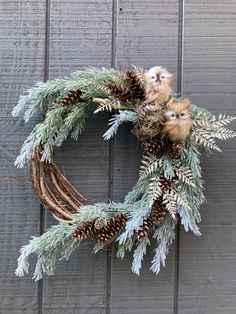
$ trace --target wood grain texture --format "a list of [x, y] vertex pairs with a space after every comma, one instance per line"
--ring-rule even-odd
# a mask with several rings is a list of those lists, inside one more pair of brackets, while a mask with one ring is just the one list
[[[178, 21], [178, 1], [169, 1], [165, 2], [159, 1], [130, 1], [119, 1], [118, 11], [117, 58], [117, 64], [119, 69], [126, 69], [133, 64], [143, 66], [145, 69], [158, 64], [166, 66], [175, 75], [177, 71]], [[126, 257], [123, 261], [117, 260], [115, 256], [112, 258], [111, 271], [111, 312], [112, 314], [165, 313], [173, 313], [174, 297], [174, 270], [175, 248], [172, 244], [166, 267], [162, 269], [160, 274], [156, 276], [149, 270], [153, 254], [154, 244], [149, 249], [145, 258], [140, 276], [134, 275], [130, 269], [132, 261], [132, 255]], [[139, 143], [135, 137], [131, 132], [131, 125], [125, 125], [118, 133], [114, 141], [113, 180], [113, 198], [117, 201], [122, 201], [125, 194], [130, 190], [137, 180], [141, 156], [141, 151]]]
[[[68, 0], [64, 2], [52, 0], [50, 10], [49, 78], [67, 75], [79, 68], [90, 65], [110, 67], [111, 61], [112, 11], [112, 1], [103, 0], [98, 3], [94, 1], [72, 1]], [[94, 314], [106, 314], [107, 286], [107, 252], [104, 251], [96, 255], [92, 254], [92, 244], [84, 243], [75, 253], [68, 262], [62, 261], [57, 263], [57, 267], [54, 276], [44, 280], [43, 287], [43, 313]], [[104, 141], [102, 136], [106, 129], [107, 116], [102, 115], [87, 122], [85, 132], [77, 142], [69, 141], [59, 150], [57, 157], [65, 174], [71, 181], [91, 202], [103, 201], [107, 202], [108, 198], [109, 154], [109, 143]], [[47, 226], [52, 223], [51, 217], [46, 215]]]
[[13, 119], [10, 114], [20, 95], [27, 86], [32, 85], [35, 81], [43, 79], [44, 63], [44, 45], [45, 30], [44, 26], [45, 12], [45, 4], [35, 1], [18, 0], [20, 1], [1, 1], [0, 6], [0, 78], [0, 108], [1, 112], [0, 125], [1, 132], [0, 139], [0, 211], [1, 215], [0, 226], [0, 248], [1, 252], [0, 275], [0, 314], [38, 313], [38, 286], [27, 276], [23, 278], [17, 278], [14, 273], [16, 267], [20, 247], [26, 244], [32, 235], [38, 235], [40, 227], [39, 206], [31, 189], [27, 170], [17, 170], [13, 164], [21, 145], [31, 130], [33, 124], [24, 125], [21, 119]]
[[117, 64], [119, 68], [125, 68], [129, 67], [133, 64], [147, 68], [157, 65], [163, 65], [176, 76], [177, 70], [177, 64], [178, 56], [177, 52], [178, 40], [178, 1], [174, 0], [163, 1], [147, 0], [149, 1], [135, 0], [120, 0], [118, 7], [119, 18], [118, 18], [117, 59]]
[[[232, 314], [236, 312], [236, 263], [235, 223], [236, 219], [235, 208], [236, 203], [235, 194], [235, 163], [236, 153], [234, 140], [219, 144], [224, 149], [222, 154], [216, 153], [211, 157], [202, 160], [206, 191], [207, 204], [201, 208], [202, 217], [201, 230], [203, 235], [198, 239], [181, 231], [180, 242], [179, 296], [179, 314], [195, 314], [199, 313], [206, 314]], [[236, 1], [186, 1], [185, 3], [185, 21], [183, 90], [185, 95], [189, 95], [196, 104], [201, 104], [216, 114], [222, 112], [235, 115], [235, 101], [236, 53], [235, 34], [236, 22], [235, 18], [236, 10]]]

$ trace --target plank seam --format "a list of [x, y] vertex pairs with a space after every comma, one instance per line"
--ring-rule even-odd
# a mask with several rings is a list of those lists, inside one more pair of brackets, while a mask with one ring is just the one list
[[[178, 48], [177, 77], [177, 92], [180, 97], [182, 97], [183, 91], [183, 64], [184, 50], [183, 52], [184, 46], [184, 0], [179, 0], [178, 25]], [[180, 248], [180, 224], [179, 221], [176, 228], [175, 247], [175, 262], [174, 283], [174, 314], [178, 314], [179, 288], [179, 270]]]
[[[45, 39], [44, 60], [44, 77], [43, 79], [45, 83], [48, 80], [49, 76], [49, 58], [50, 28], [50, 0], [45, 0]], [[43, 289], [44, 291], [43, 284], [43, 279], [40, 279], [38, 283], [38, 314], [43, 314]], [[42, 235], [43, 234], [45, 230], [46, 220], [45, 210], [42, 204], [40, 204], [40, 235]], [[46, 112], [47, 108], [44, 108], [44, 112]]]
[[[118, 23], [117, 14], [118, 10], [117, 9], [119, 0], [112, 0], [112, 27], [111, 50], [111, 67], [116, 68], [117, 68], [117, 39]], [[109, 200], [113, 200], [113, 190], [114, 168], [114, 138], [109, 141], [109, 173], [108, 186], [108, 194]], [[106, 314], [110, 314], [111, 312], [111, 280], [112, 274], [111, 276], [112, 268], [112, 255], [110, 254], [110, 250], [108, 250], [107, 253], [107, 280], [106, 303]]]

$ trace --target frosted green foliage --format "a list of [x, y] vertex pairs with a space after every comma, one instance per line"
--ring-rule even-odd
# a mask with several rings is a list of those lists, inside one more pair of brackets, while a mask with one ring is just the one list
[[142, 264], [143, 259], [147, 249], [147, 245], [150, 245], [150, 240], [147, 238], [144, 239], [138, 242], [137, 246], [134, 251], [133, 256], [133, 261], [131, 269], [135, 274], [140, 275], [140, 271]]
[[63, 116], [66, 111], [66, 107], [58, 107], [49, 112], [44, 122], [37, 124], [31, 133], [25, 141], [20, 151], [20, 155], [16, 158], [15, 165], [18, 167], [23, 167], [32, 154], [36, 146], [40, 145], [44, 145], [43, 150], [42, 160], [50, 161], [52, 150], [53, 145], [55, 145], [57, 135], [62, 124], [63, 120]]
[[154, 252], [155, 253], [152, 261], [152, 265], [150, 269], [155, 273], [158, 274], [160, 270], [161, 265], [165, 266], [165, 261], [169, 251], [169, 247], [173, 241], [175, 237], [175, 227], [176, 221], [168, 217], [156, 230], [154, 233], [153, 238], [157, 240], [158, 245]]
[[[193, 127], [185, 145], [179, 145], [179, 155], [175, 158], [171, 158], [163, 149], [158, 152], [144, 155], [140, 169], [139, 180], [125, 198], [123, 203], [97, 203], [81, 207], [79, 212], [74, 215], [74, 221], [73, 225], [59, 224], [50, 228], [46, 233], [39, 237], [33, 237], [29, 244], [23, 247], [18, 262], [17, 275], [21, 276], [29, 270], [28, 257], [32, 254], [37, 254], [37, 259], [34, 276], [37, 281], [44, 274], [53, 274], [56, 259], [60, 253], [62, 258], [68, 259], [71, 254], [79, 245], [80, 241], [72, 239], [72, 235], [77, 227], [95, 219], [101, 220], [105, 223], [118, 213], [126, 213], [128, 218], [127, 222], [123, 230], [105, 243], [95, 243], [94, 248], [95, 253], [116, 240], [118, 258], [124, 258], [125, 254], [134, 249], [133, 255], [132, 272], [139, 274], [143, 259], [152, 236], [157, 242], [157, 246], [154, 252], [151, 269], [156, 275], [160, 270], [161, 265], [165, 266], [165, 262], [170, 246], [175, 236], [175, 225], [179, 221], [186, 231], [191, 231], [196, 235], [200, 235], [198, 224], [201, 219], [199, 208], [205, 201], [200, 163], [200, 154], [204, 152], [221, 151], [216, 142], [217, 139], [226, 140], [235, 137], [236, 133], [228, 129], [227, 125], [236, 119], [231, 116], [221, 115], [217, 118], [205, 109], [192, 105], [190, 109], [192, 113]], [[86, 118], [93, 113], [105, 110], [119, 110], [109, 121], [109, 128], [103, 137], [107, 140], [115, 136], [120, 125], [126, 121], [135, 124], [137, 117], [136, 109], [139, 99], [124, 103], [118, 98], [111, 94], [108, 84], [113, 83], [120, 84], [129, 88], [126, 74], [112, 69], [90, 67], [75, 72], [68, 78], [39, 83], [27, 91], [26, 95], [22, 96], [13, 111], [14, 116], [24, 115], [25, 122], [36, 112], [45, 107], [53, 105], [52, 109], [48, 111], [44, 121], [37, 124], [22, 146], [20, 153], [15, 163], [18, 167], [22, 167], [31, 156], [36, 146], [40, 144], [42, 148], [42, 161], [50, 162], [52, 151], [55, 146], [60, 146], [70, 135], [76, 140], [84, 128]], [[143, 239], [137, 238], [137, 231], [150, 214], [153, 205], [156, 200], [161, 201], [167, 210], [167, 215], [162, 223], [151, 227], [147, 237]], [[60, 98], [72, 90], [81, 90], [81, 102], [70, 106], [59, 106]], [[141, 83], [145, 85], [144, 69], [133, 67]], [[94, 97], [103, 99], [97, 110], [93, 101]]]
[[120, 72], [113, 69], [107, 69], [103, 68], [101, 69], [93, 67], [90, 67], [83, 70], [79, 70], [73, 73], [69, 78], [50, 80], [46, 82], [38, 82], [32, 87], [25, 91], [25, 94], [21, 96], [19, 100], [17, 105], [13, 108], [12, 115], [15, 117], [23, 115], [25, 122], [29, 121], [32, 115], [40, 110], [49, 108], [48, 107], [51, 103], [55, 103], [64, 95], [71, 90], [83, 90], [84, 92], [83, 98], [86, 100], [91, 100], [92, 97], [97, 97], [104, 96], [108, 95], [104, 87], [104, 83], [111, 82], [116, 82], [120, 83], [124, 80], [125, 76]]
[[[61, 146], [71, 132], [72, 138], [77, 139], [83, 130], [86, 117], [94, 111], [89, 108], [96, 108], [92, 101], [92, 97], [104, 97], [112, 98], [105, 84], [109, 82], [114, 83], [124, 83], [126, 78], [124, 73], [110, 69], [89, 67], [83, 70], [76, 71], [71, 77], [60, 80], [52, 80], [45, 83], [40, 82], [28, 90], [25, 95], [21, 96], [19, 101], [12, 112], [13, 116], [18, 116], [22, 114], [27, 122], [33, 114], [43, 108], [47, 108], [50, 104], [55, 103], [52, 109], [48, 111], [46, 119], [41, 123], [37, 124], [22, 146], [20, 154], [15, 162], [16, 167], [23, 167], [31, 155], [35, 147], [40, 144], [43, 146], [42, 161], [46, 161], [50, 162], [52, 150], [53, 146]], [[60, 101], [61, 97], [71, 90], [81, 90], [83, 102], [67, 107], [56, 106], [56, 103]], [[131, 111], [120, 112], [120, 123], [127, 121], [135, 121], [136, 112]], [[125, 104], [121, 104], [119, 99], [113, 99], [111, 105], [107, 106], [112, 110], [122, 108], [126, 109], [130, 107], [129, 103]]]
[[134, 234], [140, 225], [142, 225], [144, 219], [147, 217], [151, 210], [148, 204], [145, 193], [142, 198], [131, 205], [129, 205], [129, 218], [126, 224], [125, 229], [118, 238], [119, 244], [125, 244], [128, 239]]
[[127, 240], [125, 244], [120, 244], [117, 249], [117, 253], [116, 254], [117, 258], [123, 259], [125, 255], [126, 252], [131, 252], [133, 248], [135, 241], [136, 241], [135, 236], [130, 237], [128, 240]]
[[115, 136], [118, 130], [119, 126], [125, 122], [130, 122], [134, 123], [137, 119], [137, 115], [135, 112], [126, 110], [123, 111], [119, 110], [119, 113], [113, 116], [109, 121], [108, 125], [110, 125], [110, 127], [103, 136], [104, 140], [108, 140]]
[[52, 150], [54, 146], [61, 146], [62, 144], [67, 138], [69, 134], [73, 129], [71, 136], [77, 140], [79, 134], [83, 131], [85, 123], [85, 118], [87, 114], [86, 109], [86, 104], [81, 104], [83, 105], [74, 106], [69, 109], [66, 107], [56, 107], [47, 113], [46, 119], [41, 123], [37, 124], [31, 133], [25, 141], [20, 151], [20, 155], [16, 158], [15, 165], [18, 167], [23, 167], [24, 165], [31, 156], [35, 147], [41, 144], [43, 148], [42, 152], [42, 156], [41, 160], [44, 161], [50, 162], [51, 158]]
[[162, 162], [161, 169], [162, 167], [164, 177], [168, 180], [171, 180], [175, 175], [175, 174], [171, 159], [169, 156], [165, 155], [162, 158]]
[[138, 181], [135, 185], [130, 192], [129, 191], [125, 197], [124, 203], [128, 204], [132, 204], [133, 203], [140, 198], [140, 196], [146, 193], [149, 182], [147, 179], [146, 177], [145, 179], [141, 180]]
[[21, 255], [18, 259], [18, 266], [15, 272], [17, 276], [22, 276], [26, 273], [28, 273], [29, 266], [28, 257], [33, 253], [37, 255], [37, 260], [33, 277], [33, 279], [37, 280], [41, 279], [44, 273], [48, 275], [53, 274], [57, 254], [62, 250], [62, 258], [68, 259], [70, 255], [77, 246], [78, 248], [78, 241], [72, 241], [72, 235], [75, 229], [76, 229], [76, 225], [72, 226], [65, 224], [60, 223], [59, 225], [53, 226], [46, 232], [42, 236], [38, 237], [33, 237], [28, 244], [22, 247], [20, 251]]
[[43, 274], [51, 275], [54, 271], [56, 259], [58, 254], [61, 253], [61, 259], [63, 258], [68, 259], [71, 254], [79, 245], [80, 241], [71, 239], [76, 228], [84, 223], [98, 218], [106, 220], [111, 218], [116, 212], [126, 212], [127, 208], [124, 204], [114, 203], [107, 204], [105, 203], [98, 203], [94, 205], [88, 205], [82, 206], [80, 212], [74, 215], [74, 225], [69, 225], [65, 223], [60, 223], [56, 226], [52, 226], [49, 230], [39, 237], [32, 237], [29, 243], [21, 248], [20, 252], [20, 256], [18, 259], [18, 266], [15, 272], [17, 276], [22, 276], [26, 273], [28, 273], [29, 265], [28, 257], [32, 254], [37, 254], [37, 259], [33, 279], [38, 280], [42, 278]]
[[123, 81], [125, 77], [123, 72], [118, 71], [111, 68], [107, 68], [101, 67], [103, 68], [91, 67], [87, 67], [84, 69], [75, 71], [75, 72], [71, 74], [72, 78], [76, 81], [78, 80], [78, 81], [82, 80], [88, 82], [86, 83], [90, 82], [94, 84], [103, 82], [110, 83], [115, 82], [119, 83], [123, 82]]
[[73, 89], [74, 85], [73, 86], [74, 82], [69, 79], [58, 79], [54, 80], [45, 82], [39, 82], [25, 92], [25, 95], [22, 95], [19, 100], [17, 105], [13, 108], [12, 115], [15, 117], [23, 115], [25, 122], [28, 122], [32, 115], [46, 107], [52, 102], [54, 102], [67, 91]]
[[[177, 209], [177, 213], [178, 213], [180, 217], [181, 223], [184, 227], [184, 228], [187, 233], [190, 229], [195, 235], [199, 236], [201, 234], [197, 225], [198, 222], [200, 222], [200, 218], [198, 217], [194, 217], [194, 215], [187, 210], [186, 209], [184, 206], [179, 206]], [[199, 212], [198, 213], [199, 215]]]

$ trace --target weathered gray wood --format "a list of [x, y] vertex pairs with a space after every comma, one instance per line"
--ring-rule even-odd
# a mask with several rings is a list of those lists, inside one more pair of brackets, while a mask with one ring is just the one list
[[133, 64], [142, 66], [148, 68], [158, 64], [167, 67], [176, 77], [177, 69], [177, 64], [178, 56], [177, 52], [178, 40], [178, 1], [175, 0], [161, 1], [150, 0], [146, 1], [120, 0], [118, 8], [119, 17], [118, 24], [117, 61], [118, 67], [125, 69]]
[[[117, 64], [119, 69], [126, 69], [133, 64], [143, 66], [145, 69], [155, 65], [164, 65], [176, 75], [177, 69], [178, 15], [178, 1], [132, 1], [119, 1], [118, 11], [117, 58]], [[131, 255], [123, 260], [117, 260], [115, 256], [112, 258], [111, 273], [111, 312], [112, 314], [165, 313], [173, 313], [174, 297], [174, 271], [175, 247], [172, 245], [166, 268], [163, 268], [160, 274], [156, 276], [149, 270], [154, 247], [149, 248], [140, 276], [137, 276], [131, 273], [132, 256]], [[137, 140], [131, 133], [131, 126], [124, 126], [120, 131], [117, 136], [114, 143], [114, 154], [113, 199], [121, 201], [125, 195], [131, 189], [138, 177], [138, 168], [140, 164], [141, 151]]]
[[[28, 242], [30, 236], [39, 234], [40, 226], [39, 205], [32, 191], [26, 170], [15, 170], [13, 163], [21, 144], [30, 131], [34, 123], [25, 126], [21, 120], [12, 120], [10, 115], [13, 105], [26, 86], [31, 86], [36, 80], [43, 80], [46, 70], [51, 78], [67, 75], [79, 67], [90, 65], [110, 67], [111, 63], [124, 70], [132, 64], [147, 68], [157, 64], [164, 65], [177, 76], [178, 52], [178, 0], [158, 1], [124, 0], [116, 1], [108, 0], [96, 1], [92, 0], [66, 1], [50, 0], [49, 21], [46, 21], [46, 1], [6, 0], [0, 3], [0, 44], [1, 94], [0, 107], [1, 111], [0, 126], [1, 131], [0, 168], [0, 209], [1, 213], [0, 232], [1, 239], [0, 288], [0, 312], [4, 314], [32, 313], [127, 314], [159, 313], [206, 314], [235, 314], [236, 302], [235, 197], [235, 162], [236, 152], [234, 142], [221, 143], [225, 151], [210, 158], [203, 158], [203, 171], [206, 183], [206, 195], [208, 202], [202, 209], [202, 237], [198, 238], [181, 230], [179, 251], [173, 244], [166, 266], [157, 277], [149, 271], [152, 249], [148, 252], [140, 277], [130, 273], [131, 255], [121, 261], [113, 257], [107, 259], [107, 252], [102, 252], [96, 256], [91, 254], [92, 246], [85, 242], [69, 262], [59, 262], [54, 276], [44, 280], [40, 287], [28, 277], [16, 278], [14, 274], [19, 248]], [[183, 94], [189, 96], [193, 102], [206, 107], [217, 114], [221, 112], [235, 114], [235, 54], [236, 4], [234, 0], [220, 1], [202, 1], [186, 0], [184, 5]], [[107, 118], [102, 115], [88, 122], [85, 133], [77, 142], [69, 141], [58, 153], [58, 160], [66, 175], [91, 201], [107, 201], [109, 194], [116, 201], [122, 201], [125, 194], [131, 189], [137, 178], [141, 152], [138, 142], [130, 131], [130, 124], [122, 127], [109, 154], [109, 144], [103, 141], [102, 135], [106, 127]], [[112, 27], [112, 2], [118, 3], [117, 14], [113, 16], [113, 27], [118, 23], [117, 34]], [[175, 266], [179, 252], [179, 290], [174, 284], [176, 277]], [[46, 213], [46, 226], [56, 222]], [[174, 298], [179, 294], [178, 309], [174, 309]], [[49, 55], [45, 54], [45, 47], [49, 43]], [[50, 22], [46, 34], [46, 22]]]
[[0, 235], [1, 239], [0, 246], [1, 255], [0, 272], [0, 312], [4, 314], [37, 313], [38, 309], [38, 285], [33, 282], [29, 276], [24, 278], [17, 278], [14, 273], [17, 263], [20, 247], [28, 242], [31, 235], [38, 235], [40, 226], [39, 205], [32, 191], [28, 176], [27, 170], [18, 170], [14, 167], [13, 163], [19, 151], [20, 146], [32, 128], [32, 123], [25, 126], [20, 119], [12, 120], [11, 111], [19, 96], [27, 86], [32, 85], [35, 81], [43, 79], [44, 63], [44, 38], [45, 34], [44, 21], [45, 6], [44, 2], [19, 0], [15, 2], [11, 1], [1, 1], [0, 6], [0, 91], [1, 95], [0, 102], [0, 109], [1, 113], [0, 124], [1, 133], [0, 140], [0, 210], [1, 214], [0, 227]]
[[[97, 3], [93, 1], [68, 1], [51, 1], [50, 16], [50, 37], [49, 74], [50, 78], [58, 76], [68, 75], [77, 68], [90, 65], [109, 67], [111, 63], [112, 7], [111, 1], [104, 0]], [[76, 252], [69, 262], [62, 261], [57, 264], [57, 268], [54, 276], [44, 280], [43, 288], [43, 313], [94, 314], [101, 314], [106, 313], [107, 287], [107, 255], [106, 251], [96, 255], [92, 255], [92, 246], [85, 242]], [[102, 136], [106, 128], [107, 117], [100, 116], [87, 123], [85, 132], [77, 142], [70, 141], [57, 153], [66, 175], [81, 192], [92, 201], [108, 201], [109, 155], [109, 143], [104, 142]], [[47, 214], [47, 225], [51, 220]]]
[[[203, 170], [206, 190], [207, 204], [201, 208], [202, 217], [201, 230], [203, 235], [198, 239], [181, 231], [180, 240], [179, 298], [179, 314], [195, 314], [199, 313], [210, 314], [232, 314], [236, 312], [236, 275], [235, 222], [236, 218], [235, 209], [235, 174], [235, 160], [236, 156], [235, 143], [231, 141], [220, 145], [224, 148], [223, 154], [215, 153], [213, 157], [203, 159]], [[185, 3], [185, 24], [183, 90], [185, 95], [190, 95], [196, 104], [201, 104], [217, 114], [221, 112], [235, 115], [235, 82], [236, 72], [235, 67], [236, 57], [235, 33], [236, 23], [235, 17], [236, 11], [235, 1], [228, 1], [224, 2], [218, 1], [187, 1]]]

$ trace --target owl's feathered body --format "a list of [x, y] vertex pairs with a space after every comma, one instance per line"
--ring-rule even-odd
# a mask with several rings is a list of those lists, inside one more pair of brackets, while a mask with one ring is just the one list
[[188, 98], [185, 99], [179, 102], [176, 101], [176, 99], [172, 98], [167, 105], [167, 111], [165, 112], [166, 122], [162, 131], [162, 133], [164, 137], [168, 137], [172, 142], [185, 142], [190, 133], [192, 125], [192, 122], [191, 113], [189, 109], [190, 102]]
[[171, 89], [172, 83], [173, 75], [169, 73], [166, 69], [160, 66], [156, 66], [152, 68], [146, 73], [146, 99], [147, 109], [154, 110], [156, 110], [160, 108], [162, 104], [166, 102], [169, 98], [172, 91], [172, 87]]

